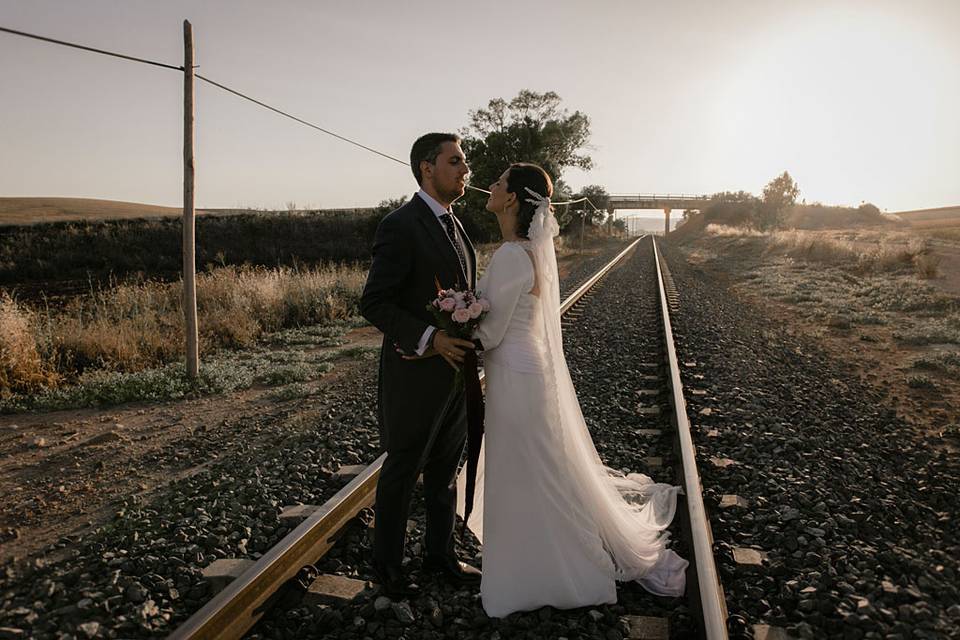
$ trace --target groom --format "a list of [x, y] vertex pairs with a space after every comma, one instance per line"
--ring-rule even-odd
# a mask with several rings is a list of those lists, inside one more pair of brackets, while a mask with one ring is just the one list
[[382, 447], [387, 455], [380, 472], [376, 494], [373, 569], [388, 597], [414, 596], [415, 589], [401, 569], [411, 497], [418, 477], [422, 471], [426, 518], [424, 571], [438, 574], [457, 585], [479, 583], [480, 571], [457, 560], [453, 542], [456, 502], [456, 474], [466, 437], [466, 417], [463, 391], [454, 391], [454, 374], [471, 342], [449, 336], [432, 325], [432, 318], [426, 307], [437, 295], [437, 281], [444, 289], [459, 283], [460, 288], [475, 287], [476, 262], [474, 249], [461, 224], [451, 213], [451, 204], [463, 195], [469, 169], [457, 135], [444, 133], [427, 133], [412, 145], [410, 165], [421, 189], [408, 202], [382, 219], [374, 237], [373, 259], [360, 304], [362, 315], [384, 333], [379, 368], [379, 417]]

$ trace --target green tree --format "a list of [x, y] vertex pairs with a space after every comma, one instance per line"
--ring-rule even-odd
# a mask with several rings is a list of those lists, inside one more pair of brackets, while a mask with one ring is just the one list
[[605, 188], [599, 185], [589, 185], [584, 187], [577, 193], [572, 196], [574, 200], [586, 197], [591, 202], [578, 203], [576, 206], [578, 210], [586, 214], [586, 224], [596, 225], [603, 224], [606, 219], [606, 211], [609, 201], [609, 195]]
[[[565, 199], [570, 190], [561, 180], [564, 168], [575, 167], [589, 170], [593, 165], [592, 159], [582, 151], [589, 141], [590, 129], [589, 118], [579, 110], [571, 113], [561, 107], [561, 98], [554, 92], [540, 93], [524, 90], [508, 102], [499, 97], [489, 101], [486, 107], [469, 112], [470, 122], [461, 132], [464, 150], [471, 168], [471, 184], [486, 189], [512, 162], [531, 162], [542, 166], [551, 176], [555, 184], [554, 200]], [[469, 191], [460, 201], [468, 231], [482, 241], [498, 238], [498, 229], [495, 219], [484, 211], [486, 196], [475, 191]]]
[[769, 182], [764, 189], [761, 204], [759, 208], [759, 227], [766, 229], [775, 228], [781, 226], [784, 215], [789, 207], [795, 204], [799, 193], [799, 189], [796, 183], [786, 170], [783, 173]]
[[710, 198], [711, 203], [703, 211], [705, 219], [709, 222], [731, 226], [756, 226], [758, 222], [758, 210], [761, 204], [760, 200], [752, 194], [741, 190], [736, 192], [721, 192], [713, 194]]

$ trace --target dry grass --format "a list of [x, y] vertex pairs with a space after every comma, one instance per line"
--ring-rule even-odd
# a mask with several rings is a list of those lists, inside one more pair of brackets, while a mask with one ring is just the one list
[[36, 323], [34, 314], [21, 306], [4, 292], [0, 297], [0, 391], [30, 392], [56, 382], [57, 376], [43, 359], [40, 354], [34, 329]]
[[[87, 370], [136, 371], [168, 363], [182, 357], [184, 338], [181, 283], [148, 282], [135, 285], [124, 285], [76, 300], [62, 310], [39, 313], [28, 310], [8, 299], [3, 300], [0, 317], [3, 330], [3, 370], [0, 374], [0, 390], [5, 392], [52, 386], [65, 379], [72, 379]], [[366, 270], [356, 267], [326, 266], [312, 269], [236, 267], [224, 267], [198, 276], [197, 289], [201, 352], [208, 353], [225, 348], [242, 348], [252, 345], [265, 334], [283, 329], [344, 319], [356, 315]]]
[[727, 238], [757, 239], [763, 242], [767, 253], [786, 255], [797, 261], [821, 263], [850, 269], [864, 275], [899, 271], [912, 267], [917, 276], [927, 279], [937, 277], [940, 258], [932, 253], [928, 239], [907, 233], [886, 231], [873, 231], [829, 232], [798, 230], [763, 232], [747, 228], [718, 225], [709, 225], [706, 230], [709, 235]]
[[952, 228], [926, 229], [923, 231], [929, 236], [937, 239], [960, 242], [960, 227], [950, 227]]

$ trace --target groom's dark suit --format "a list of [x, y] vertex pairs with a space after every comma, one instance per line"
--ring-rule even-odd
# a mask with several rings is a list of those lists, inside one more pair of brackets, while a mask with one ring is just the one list
[[[400, 568], [412, 493], [419, 473], [423, 473], [427, 522], [425, 546], [426, 556], [435, 559], [452, 557], [456, 502], [455, 477], [467, 434], [463, 392], [452, 392], [455, 370], [440, 356], [416, 360], [403, 360], [396, 347], [412, 355], [424, 333], [434, 320], [425, 307], [436, 297], [436, 280], [445, 288], [458, 284], [472, 289], [476, 283], [467, 281], [455, 250], [441, 222], [423, 199], [416, 195], [408, 202], [385, 217], [379, 224], [374, 240], [373, 261], [361, 299], [361, 314], [384, 333], [379, 370], [379, 415], [382, 448], [388, 453], [379, 476], [375, 506], [374, 561], [385, 567]], [[475, 274], [475, 252], [461, 225], [457, 222], [471, 275]]]

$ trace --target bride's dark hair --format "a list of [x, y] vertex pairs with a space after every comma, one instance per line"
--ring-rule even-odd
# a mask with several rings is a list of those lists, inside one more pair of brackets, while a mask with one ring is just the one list
[[527, 201], [534, 198], [524, 189], [528, 188], [546, 198], [552, 197], [553, 185], [551, 178], [543, 168], [535, 164], [529, 163], [515, 163], [510, 165], [507, 180], [506, 192], [516, 194], [520, 207], [518, 212], [517, 229], [517, 235], [528, 240], [529, 228], [538, 205]]

